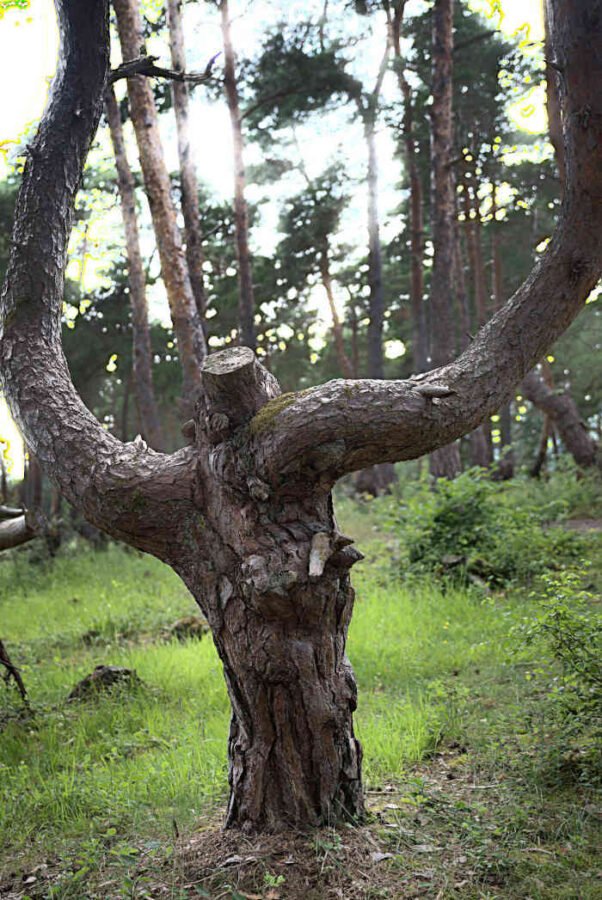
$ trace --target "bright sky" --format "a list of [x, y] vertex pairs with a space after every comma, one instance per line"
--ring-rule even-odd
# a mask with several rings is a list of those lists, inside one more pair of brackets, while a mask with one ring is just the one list
[[[3, 87], [2, 110], [0, 121], [0, 179], [6, 174], [5, 154], [36, 124], [44, 107], [49, 83], [56, 65], [58, 38], [53, 0], [32, 0], [27, 10], [10, 9], [3, 14], [0, 2], [0, 83]], [[225, 104], [209, 106], [198, 97], [192, 119], [199, 171], [211, 173], [211, 183], [217, 193], [225, 197], [230, 196], [232, 181], [229, 144], [230, 134]], [[508, 34], [520, 33], [525, 42], [543, 40], [543, 14], [540, 0], [469, 0], [472, 8], [487, 13], [504, 10], [499, 27]], [[214, 24], [203, 20], [200, 6], [187, 8], [197, 14], [189, 47], [191, 69], [201, 69], [221, 44]], [[99, 218], [87, 238], [88, 256], [86, 275], [94, 280], [101, 263], [103, 245], [120, 225], [118, 209], [114, 209]], [[530, 95], [520, 101], [511, 112], [515, 124], [527, 131], [538, 132], [545, 130], [544, 98], [540, 88], [534, 88]], [[8, 459], [14, 477], [21, 478], [22, 456], [20, 437], [8, 414], [4, 403], [0, 398], [0, 451], [9, 444]], [[336, 149], [336, 139], [329, 133], [329, 123], [318, 141], [315, 133], [303, 142], [303, 150], [313, 151], [318, 171], [324, 163], [326, 140]], [[249, 41], [249, 20], [241, 18], [235, 24], [234, 41], [241, 47]], [[274, 233], [276, 221], [274, 217], [264, 223], [263, 232], [256, 235], [256, 241], [269, 243]], [[381, 136], [382, 158], [392, 158], [389, 135], [384, 130]], [[166, 140], [168, 164], [175, 168], [176, 161], [174, 140]], [[160, 294], [154, 298], [155, 312], [161, 318], [165, 304]], [[390, 191], [386, 208], [391, 209], [391, 188], [385, 176], [383, 190]], [[292, 2], [286, 13], [293, 18], [297, 5]], [[72, 243], [72, 250], [83, 237], [75, 233]], [[358, 162], [358, 176], [362, 174], [364, 162]], [[152, 242], [152, 235], [147, 228], [146, 241]], [[259, 157], [247, 159], [251, 163], [260, 161]], [[361, 196], [358, 201], [362, 210], [364, 201]], [[237, 3], [231, 3], [235, 13]]]

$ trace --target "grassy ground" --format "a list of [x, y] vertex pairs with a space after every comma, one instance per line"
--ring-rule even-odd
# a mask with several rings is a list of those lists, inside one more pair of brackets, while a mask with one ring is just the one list
[[[356, 534], [368, 558], [356, 571], [357, 604], [348, 647], [361, 690], [356, 729], [364, 746], [370, 825], [358, 831], [327, 832], [309, 840], [240, 845], [240, 838], [214, 836], [225, 797], [228, 705], [217, 658], [208, 638], [183, 644], [165, 638], [170, 624], [196, 609], [175, 575], [155, 561], [114, 547], [103, 553], [79, 553], [32, 567], [25, 552], [0, 563], [0, 634], [24, 674], [34, 715], [20, 716], [14, 695], [0, 687], [0, 897], [65, 898], [188, 897], [427, 897], [600, 898], [600, 803], [592, 786], [562, 775], [548, 764], [555, 737], [546, 717], [541, 648], [516, 649], [511, 629], [530, 607], [526, 591], [487, 596], [463, 589], [443, 591], [427, 581], [405, 587], [391, 571], [389, 538], [376, 532], [373, 517], [347, 504], [341, 509], [345, 532]], [[135, 668], [143, 686], [90, 703], [66, 703], [71, 686], [101, 662]], [[600, 540], [589, 542], [599, 557]]]

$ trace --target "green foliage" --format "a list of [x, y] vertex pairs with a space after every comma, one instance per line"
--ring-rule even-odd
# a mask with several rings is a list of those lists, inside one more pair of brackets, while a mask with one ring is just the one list
[[548, 714], [560, 726], [554, 741], [550, 743], [550, 758], [564, 775], [576, 773], [580, 779], [602, 780], [602, 621], [599, 608], [599, 599], [583, 587], [587, 571], [568, 570], [552, 575], [542, 576], [542, 592], [531, 594], [535, 605], [534, 614], [524, 620], [514, 631], [528, 647], [534, 646], [555, 664], [552, 668], [538, 667], [533, 674], [545, 679], [548, 696]]
[[341, 54], [341, 47], [337, 44], [325, 47], [320, 44], [317, 29], [305, 24], [292, 28], [279, 28], [267, 36], [260, 56], [247, 72], [248, 87], [251, 94], [247, 116], [249, 124], [271, 141], [271, 132], [304, 120], [310, 113], [321, 110], [342, 98], [344, 102], [351, 96], [355, 96], [360, 88], [359, 83], [346, 72], [346, 61]]
[[383, 502], [382, 513], [394, 528], [400, 543], [402, 569], [415, 575], [428, 573], [462, 582], [484, 580], [492, 586], [518, 581], [525, 582], [564, 561], [575, 559], [585, 549], [582, 540], [576, 535], [552, 524], [566, 513], [566, 505], [560, 497], [539, 498], [539, 505], [529, 496], [526, 501], [522, 496], [524, 482], [500, 483], [493, 481], [486, 471], [471, 469], [452, 481], [440, 480], [434, 490], [426, 480], [407, 487], [400, 500], [396, 498]]

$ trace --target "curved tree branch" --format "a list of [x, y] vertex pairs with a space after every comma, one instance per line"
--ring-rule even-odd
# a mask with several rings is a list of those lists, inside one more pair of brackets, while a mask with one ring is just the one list
[[[0, 301], [3, 328], [0, 337], [1, 379], [10, 408], [32, 450], [68, 500], [77, 505], [92, 522], [112, 534], [164, 557], [169, 552], [155, 527], [165, 516], [170, 503], [179, 503], [189, 495], [190, 460], [187, 450], [168, 458], [135, 443], [123, 444], [107, 432], [85, 407], [72, 384], [61, 345], [61, 317], [65, 261], [75, 199], [85, 160], [101, 114], [109, 61], [108, 0], [92, 0], [84, 5], [76, 0], [56, 0], [61, 38], [60, 62], [39, 130], [28, 150], [28, 158], [18, 197], [10, 261]], [[169, 504], [163, 493], [169, 483]]]
[[213, 66], [220, 54], [218, 51], [208, 62], [204, 72], [198, 73], [189, 73], [180, 70], [168, 69], [155, 65], [158, 57], [149, 55], [126, 61], [110, 72], [108, 78], [108, 83], [113, 85], [116, 81], [138, 75], [143, 75], [149, 77], [156, 77], [188, 84], [194, 86], [205, 83], [211, 79]]
[[[418, 457], [467, 433], [507, 401], [513, 389], [575, 318], [598, 280], [602, 267], [602, 95], [598, 89], [602, 76], [602, 0], [555, 0], [553, 40], [555, 56], [562, 69], [567, 185], [560, 221], [548, 250], [518, 292], [481, 330], [472, 344], [459, 359], [418, 379], [407, 381], [357, 381], [352, 384], [336, 381], [291, 397], [284, 407], [274, 404], [271, 419], [264, 410], [253, 424], [264, 476], [277, 481], [282, 472], [301, 471], [306, 463], [327, 472], [331, 481], [348, 471], [376, 463]], [[440, 396], [427, 393], [441, 386]]]

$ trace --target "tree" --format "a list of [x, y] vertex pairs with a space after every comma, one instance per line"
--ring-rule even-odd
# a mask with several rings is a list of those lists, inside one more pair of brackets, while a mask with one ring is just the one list
[[285, 235], [278, 248], [278, 255], [283, 261], [283, 274], [288, 285], [299, 291], [306, 287], [312, 276], [320, 278], [326, 294], [331, 315], [335, 348], [340, 374], [347, 379], [356, 376], [346, 352], [342, 325], [339, 318], [335, 302], [331, 272], [332, 238], [338, 226], [341, 214], [348, 200], [342, 188], [339, 165], [333, 164], [312, 182], [305, 168], [301, 163], [301, 170], [306, 182], [306, 189], [290, 200], [281, 218], [280, 227]]
[[[454, 317], [454, 272], [455, 222], [456, 218], [454, 180], [452, 165], [453, 133], [452, 99], [453, 87], [453, 0], [435, 0], [433, 11], [433, 58], [431, 124], [431, 229], [433, 245], [433, 262], [430, 291], [432, 331], [431, 361], [434, 367], [444, 366], [453, 359], [456, 347]], [[432, 452], [430, 462], [431, 473], [436, 477], [453, 477], [462, 471], [458, 445], [453, 443]]]
[[153, 448], [159, 450], [165, 446], [154, 389], [152, 370], [152, 353], [146, 295], [146, 276], [143, 268], [138, 229], [134, 179], [128, 162], [119, 107], [112, 87], [108, 87], [105, 98], [105, 110], [115, 157], [128, 263], [128, 276], [132, 314], [133, 350], [133, 370], [134, 392], [143, 435]]
[[458, 439], [506, 402], [515, 387], [580, 311], [602, 272], [602, 97], [598, 89], [602, 73], [602, 0], [556, 0], [552, 43], [563, 68], [567, 189], [557, 230], [548, 248], [526, 282], [455, 361], [409, 381], [339, 380], [284, 396], [249, 348], [234, 348], [209, 356], [202, 369], [203, 394], [189, 433], [191, 445], [171, 455], [158, 454], [138, 442], [122, 443], [102, 428], [75, 393], [61, 348], [59, 327], [66, 251], [76, 191], [102, 106], [109, 56], [107, 0], [60, 0], [61, 58], [48, 106], [28, 155], [17, 203], [10, 262], [1, 298], [2, 328], [0, 347], [3, 387], [12, 410], [37, 458], [68, 499], [102, 530], [167, 562], [183, 579], [206, 614], [224, 669], [233, 712], [229, 744], [231, 794], [226, 824], [249, 830], [315, 826], [362, 818], [361, 749], [352, 729], [357, 687], [344, 649], [354, 599], [348, 571], [359, 557], [335, 525], [330, 490], [338, 478], [363, 466], [417, 457]]
[[[198, 199], [198, 181], [193, 157], [191, 153], [189, 129], [189, 101], [188, 86], [186, 82], [173, 79], [172, 84], [172, 92], [177, 130], [183, 217], [186, 247], [186, 256], [191, 286], [200, 318], [204, 319], [206, 300], [203, 278], [203, 264], [202, 235]], [[186, 60], [182, 8], [182, 0], [167, 0], [167, 14], [172, 65], [175, 70], [182, 73], [186, 71]]]
[[254, 319], [255, 307], [251, 261], [249, 246], [249, 221], [248, 210], [245, 194], [246, 179], [243, 155], [243, 138], [236, 72], [236, 59], [231, 34], [231, 27], [228, 0], [219, 0], [225, 64], [224, 71], [224, 85], [232, 130], [234, 161], [234, 203], [239, 289], [239, 322], [241, 342], [255, 350], [256, 340]]
[[[128, 93], [132, 118], [137, 141], [145, 188], [149, 201], [161, 264], [162, 275], [167, 294], [183, 372], [183, 396], [190, 410], [200, 387], [200, 367], [206, 354], [206, 345], [202, 324], [193, 294], [171, 191], [171, 185], [163, 155], [153, 94], [146, 76], [135, 71], [128, 78]], [[113, 5], [116, 14], [119, 37], [124, 63], [138, 60], [143, 41], [142, 21], [136, 0], [114, 0]]]

